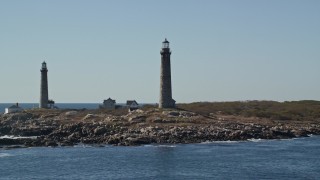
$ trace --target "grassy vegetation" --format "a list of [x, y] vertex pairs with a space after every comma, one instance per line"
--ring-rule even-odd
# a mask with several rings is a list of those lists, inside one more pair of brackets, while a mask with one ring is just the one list
[[190, 111], [196, 112], [203, 115], [208, 115], [211, 113], [215, 114], [232, 115], [239, 115], [247, 117], [253, 117], [268, 118], [278, 120], [316, 120], [320, 119], [320, 101], [304, 100], [306, 101], [277, 102], [275, 101], [246, 101], [242, 102], [238, 101], [234, 102], [201, 102], [186, 104], [178, 104], [178, 108], [184, 109]]
[[[211, 113], [215, 115], [231, 115], [249, 117], [253, 117], [266, 118], [274, 120], [282, 120], [305, 121], [320, 121], [320, 101], [305, 100], [303, 101], [277, 102], [275, 101], [246, 101], [224, 102], [198, 102], [187, 104], [177, 104], [177, 109], [185, 110], [197, 113], [208, 117]], [[114, 110], [99, 109], [93, 110], [79, 110], [85, 114], [98, 113], [109, 114], [119, 116], [128, 114], [128, 108], [121, 108]], [[39, 114], [39, 116], [44, 113], [58, 113], [70, 111], [73, 109], [56, 110], [38, 109], [31, 109], [25, 111], [35, 114]], [[141, 108], [144, 112], [156, 108], [156, 106], [152, 105], [147, 105]]]

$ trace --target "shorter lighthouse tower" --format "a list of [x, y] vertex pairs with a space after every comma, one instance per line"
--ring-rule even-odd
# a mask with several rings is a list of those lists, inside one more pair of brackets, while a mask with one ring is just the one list
[[41, 77], [40, 94], [40, 101], [39, 108], [48, 108], [48, 80], [47, 73], [48, 71], [47, 66], [45, 60], [42, 64], [42, 67], [40, 71], [41, 71]]
[[175, 100], [172, 99], [172, 95], [171, 76], [171, 67], [170, 58], [171, 52], [169, 46], [169, 40], [168, 42], [166, 38], [165, 40], [162, 44], [162, 48], [160, 53], [161, 55], [161, 65], [160, 84], [160, 93], [159, 108], [174, 108], [175, 106]]

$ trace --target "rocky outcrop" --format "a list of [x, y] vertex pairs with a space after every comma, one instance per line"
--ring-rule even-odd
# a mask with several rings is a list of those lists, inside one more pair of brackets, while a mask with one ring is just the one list
[[[169, 110], [161, 111], [157, 109], [152, 109], [148, 111], [137, 110], [124, 115], [112, 115], [107, 113], [95, 112], [70, 111], [66, 112], [60, 110], [61, 112], [57, 111], [44, 114], [31, 112], [8, 115], [2, 115], [0, 118], [0, 135], [29, 136], [30, 138], [18, 138], [16, 139], [0, 138], [0, 146], [9, 145], [20, 144], [27, 147], [32, 146], [71, 146], [78, 143], [93, 144], [106, 144], [126, 146], [131, 146], [154, 143], [197, 143], [209, 141], [245, 140], [252, 139], [276, 139], [308, 136], [308, 134], [320, 134], [320, 125], [307, 123], [305, 124], [297, 124], [293, 123], [281, 124], [271, 121], [267, 123], [255, 123], [241, 122], [223, 117], [204, 117], [198, 114], [191, 112], [175, 110]], [[30, 137], [37, 136], [36, 138]]]

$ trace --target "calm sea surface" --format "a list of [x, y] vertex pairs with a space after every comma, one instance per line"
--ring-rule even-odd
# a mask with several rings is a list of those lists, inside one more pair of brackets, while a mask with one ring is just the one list
[[276, 140], [266, 141], [262, 140], [254, 142], [218, 142], [202, 144], [176, 145], [150, 145], [135, 147], [115, 147], [111, 146], [99, 147], [95, 147], [79, 145], [75, 147], [43, 148], [34, 148], [3, 150], [0, 149], [0, 179], [320, 179], [320, 136], [314, 136], [313, 137], [290, 140]]
[[[100, 107], [98, 106], [103, 104], [101, 103], [56, 103], [55, 106], [56, 106], [60, 109], [97, 109]], [[23, 108], [23, 109], [27, 109], [38, 108], [39, 106], [39, 104], [35, 103], [19, 103], [19, 106]], [[5, 108], [9, 107], [13, 105], [15, 105], [15, 103], [0, 103], [0, 113], [4, 113], [5, 112]], [[140, 103], [140, 105], [144, 105], [148, 104], [155, 105], [154, 103]], [[125, 103], [117, 103], [117, 105], [125, 105]]]
[[[101, 103], [100, 104], [98, 103], [58, 103], [54, 105], [61, 109], [67, 109], [65, 108], [72, 109], [84, 109], [82, 108], [91, 109], [97, 109]], [[38, 108], [39, 106], [39, 104], [35, 103], [19, 103], [19, 106], [25, 109]], [[5, 108], [9, 107], [13, 105], [15, 105], [15, 103], [0, 103], [0, 113], [4, 113], [5, 112]]]

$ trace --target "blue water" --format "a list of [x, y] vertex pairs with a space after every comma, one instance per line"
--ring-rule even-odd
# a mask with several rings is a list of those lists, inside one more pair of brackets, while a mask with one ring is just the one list
[[4, 150], [0, 150], [0, 179], [185, 179], [300, 179], [320, 179], [320, 136], [312, 136], [314, 137], [289, 140], [278, 140], [251, 142], [238, 142], [179, 145], [169, 145], [165, 146], [157, 145], [149, 145], [137, 147], [115, 147], [111, 146], [101, 147], [80, 146], [74, 147], [52, 148], [35, 148]]
[[[54, 105], [60, 109], [98, 109], [100, 104], [101, 105], [103, 104], [101, 103], [57, 103]], [[38, 108], [39, 106], [39, 104], [35, 103], [19, 103], [19, 106], [23, 108], [23, 109], [27, 109]], [[5, 112], [5, 108], [9, 107], [13, 105], [15, 105], [15, 103], [0, 103], [0, 113], [4, 113]], [[140, 103], [140, 105], [147, 105], [145, 104], [155, 105], [155, 103]], [[125, 103], [117, 103], [117, 105], [125, 106]]]
[[[82, 109], [84, 108], [89, 109], [98, 109], [99, 105], [103, 103], [98, 104], [100, 103], [57, 103], [54, 105], [61, 109]], [[25, 109], [38, 108], [39, 106], [39, 104], [35, 103], [20, 103], [19, 106]], [[12, 106], [10, 105], [15, 105], [15, 103], [0, 103], [0, 113], [1, 113], [5, 112], [5, 108]]]

